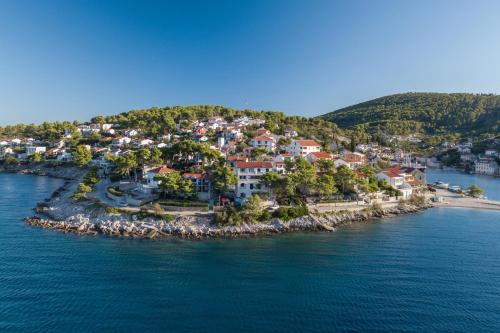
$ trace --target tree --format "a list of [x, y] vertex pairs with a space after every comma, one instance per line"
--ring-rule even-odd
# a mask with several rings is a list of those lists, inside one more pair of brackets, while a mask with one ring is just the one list
[[115, 169], [118, 174], [130, 178], [130, 175], [131, 171], [136, 169], [138, 165], [135, 154], [130, 153], [125, 155], [114, 158], [115, 165]]
[[11, 155], [7, 155], [5, 159], [5, 162], [3, 162], [7, 165], [15, 165], [19, 164], [19, 162], [15, 157]]
[[228, 166], [222, 164], [214, 165], [209, 173], [210, 180], [212, 185], [212, 188], [217, 195], [221, 195], [229, 191], [231, 185], [235, 185], [237, 181], [236, 175], [233, 172]]
[[92, 187], [84, 183], [79, 183], [78, 189], [80, 191], [78, 192], [87, 193], [92, 191]]
[[337, 170], [337, 171], [334, 176], [334, 178], [335, 182], [341, 186], [343, 194], [344, 193], [348, 192], [346, 191], [352, 192], [353, 190], [353, 185], [355, 181], [356, 177], [356, 174], [352, 170], [347, 167], [343, 165], [341, 165]]
[[478, 186], [474, 184], [473, 184], [468, 187], [468, 192], [471, 196], [476, 198], [481, 196], [484, 192], [484, 190]]
[[174, 193], [179, 191], [182, 184], [182, 178], [181, 174], [177, 171], [173, 171], [171, 172], [159, 174], [153, 178], [159, 183], [159, 189], [163, 194], [167, 194]]
[[337, 192], [336, 184], [333, 176], [328, 174], [323, 174], [318, 180], [317, 184], [317, 188], [320, 195], [326, 197], [327, 197]]
[[73, 156], [74, 154], [74, 160], [77, 165], [81, 167], [83, 167], [87, 165], [92, 159], [92, 154], [90, 150], [85, 146], [83, 145], [79, 145], [81, 146], [76, 147]]
[[263, 206], [262, 201], [259, 196], [254, 194], [255, 195], [250, 196], [243, 206], [242, 207], [241, 213], [242, 217], [245, 222], [250, 223], [257, 221], [261, 215], [263, 211]]
[[152, 150], [151, 148], [151, 154], [150, 159], [149, 161], [151, 165], [157, 166], [162, 164], [163, 162], [162, 154], [161, 150], [157, 148], [153, 148]]
[[41, 153], [37, 152], [35, 153], [31, 156], [31, 160], [36, 163], [40, 162], [42, 161], [42, 157]]

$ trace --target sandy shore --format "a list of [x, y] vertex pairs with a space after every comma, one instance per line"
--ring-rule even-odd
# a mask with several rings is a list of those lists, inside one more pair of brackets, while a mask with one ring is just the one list
[[438, 202], [434, 203], [434, 207], [447, 207], [468, 208], [483, 209], [496, 210], [500, 210], [500, 201], [488, 200], [469, 197], [462, 197], [461, 195], [445, 190], [441, 189], [437, 189], [437, 195], [443, 198], [443, 202]]

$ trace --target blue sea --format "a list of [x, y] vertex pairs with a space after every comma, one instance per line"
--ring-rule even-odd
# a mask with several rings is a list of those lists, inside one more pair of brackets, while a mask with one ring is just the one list
[[[194, 241], [176, 239], [160, 241], [133, 240], [73, 235], [26, 226], [21, 219], [30, 214], [35, 203], [47, 197], [62, 183], [59, 179], [9, 174], [0, 174], [0, 332], [336, 332], [500, 332], [500, 212], [447, 208], [432, 209], [421, 213], [339, 228], [336, 232], [300, 233], [247, 239]], [[500, 179], [485, 178], [490, 185], [486, 194], [492, 198], [500, 193]], [[477, 177], [451, 174], [467, 184]], [[438, 174], [439, 179], [447, 180], [447, 174]]]

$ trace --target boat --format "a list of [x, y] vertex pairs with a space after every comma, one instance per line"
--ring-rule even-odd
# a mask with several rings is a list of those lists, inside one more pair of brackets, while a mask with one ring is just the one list
[[435, 186], [439, 188], [446, 189], [450, 188], [449, 187], [449, 184], [445, 182], [438, 180], [439, 181], [435, 182]]
[[450, 191], [459, 193], [462, 192], [462, 188], [460, 186], [454, 185], [456, 186], [449, 186], [448, 188]]

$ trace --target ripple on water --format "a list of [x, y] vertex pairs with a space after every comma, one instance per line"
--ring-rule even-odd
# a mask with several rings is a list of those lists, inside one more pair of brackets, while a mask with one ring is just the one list
[[418, 331], [500, 332], [500, 213], [459, 209], [434, 209], [410, 216], [398, 217], [371, 224], [355, 224], [331, 233], [302, 233], [237, 240], [188, 241], [184, 240], [158, 241], [129, 240], [72, 235], [26, 226], [20, 219], [28, 214], [36, 202], [48, 196], [62, 182], [48, 178], [0, 174], [0, 332], [192, 332], [241, 332]]

